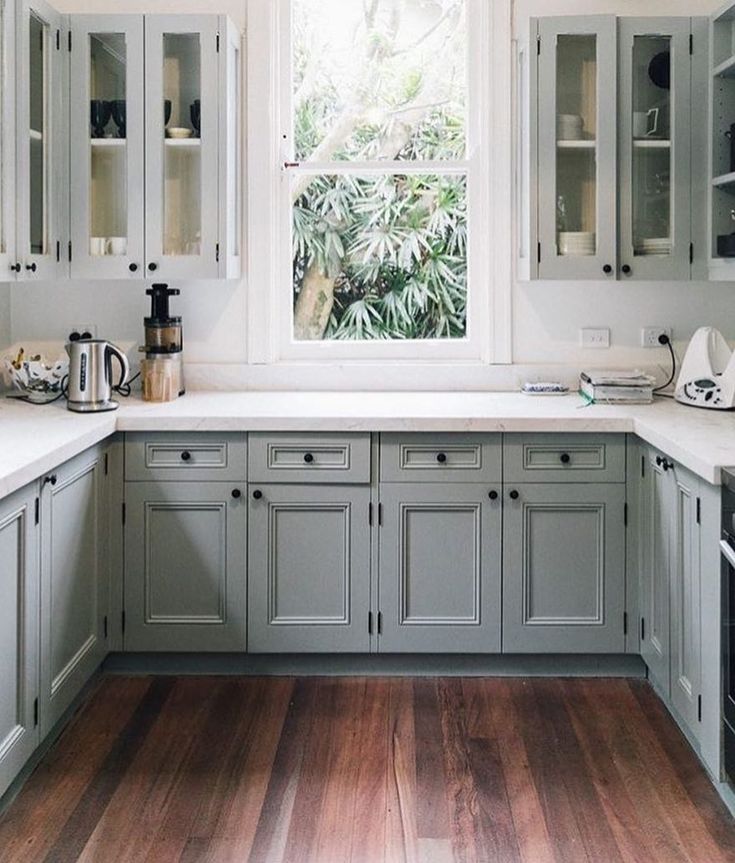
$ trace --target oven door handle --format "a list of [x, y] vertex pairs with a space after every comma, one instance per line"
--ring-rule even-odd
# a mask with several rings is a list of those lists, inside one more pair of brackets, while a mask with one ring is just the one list
[[720, 540], [720, 547], [722, 555], [733, 569], [735, 569], [735, 551], [729, 544], [726, 540]]

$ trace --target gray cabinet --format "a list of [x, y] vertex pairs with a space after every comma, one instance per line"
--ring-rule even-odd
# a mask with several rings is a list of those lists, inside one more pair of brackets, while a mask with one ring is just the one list
[[370, 486], [273, 484], [251, 485], [250, 494], [249, 555], [248, 648], [251, 652], [368, 652], [370, 648], [369, 618], [370, 604]]
[[108, 551], [108, 508], [105, 490], [105, 455], [102, 447], [93, 447], [42, 478], [41, 507], [42, 548], [41, 563], [41, 665], [40, 698], [41, 732], [45, 735], [62, 715], [102, 661], [106, 653], [106, 621], [109, 586]]
[[641, 653], [660, 692], [667, 698], [695, 736], [699, 734], [699, 705], [701, 690], [700, 533], [700, 481], [691, 473], [652, 448], [645, 448], [642, 462], [640, 543], [642, 551], [640, 570], [641, 623]]
[[384, 483], [380, 491], [382, 525], [380, 533], [379, 602], [380, 613], [379, 646], [381, 652], [430, 652], [491, 653], [500, 651], [501, 589], [501, 510], [499, 483], [494, 489], [483, 483]]
[[124, 605], [125, 609], [124, 650], [129, 651], [243, 651], [246, 644], [246, 548], [247, 508], [244, 486], [220, 482], [128, 482], [126, 486], [125, 567]]
[[625, 485], [621, 483], [597, 484], [521, 484], [505, 492], [503, 540], [503, 652], [624, 653], [625, 567]]
[[35, 491], [27, 488], [0, 501], [0, 629], [0, 796], [4, 793], [33, 751], [39, 740], [34, 708], [38, 687], [38, 566], [39, 544], [34, 512]]

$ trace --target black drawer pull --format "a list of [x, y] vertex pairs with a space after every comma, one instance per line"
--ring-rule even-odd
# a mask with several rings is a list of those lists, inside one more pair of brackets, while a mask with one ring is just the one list
[[438, 463], [442, 464], [446, 463], [447, 459], [447, 455], [445, 453], [441, 452], [437, 454], [436, 458]]
[[510, 491], [509, 495], [512, 500], [518, 500], [520, 496], [519, 492], [515, 489]]
[[43, 483], [44, 485], [49, 484], [55, 486], [57, 482], [57, 475], [53, 474], [54, 475], [49, 475], [44, 478]]
[[181, 460], [185, 462], [187, 462], [191, 460], [191, 453], [188, 451], [183, 451], [181, 454]]
[[256, 500], [260, 500], [263, 496], [263, 494], [261, 490], [257, 489], [253, 491], [253, 498]]
[[232, 498], [236, 500], [241, 498], [242, 494], [241, 490], [237, 488], [236, 488], [232, 490], [231, 494]]
[[569, 464], [571, 461], [571, 456], [567, 453], [562, 453], [560, 457], [560, 460], [562, 464]]
[[308, 452], [304, 455], [304, 462], [307, 464], [312, 464], [314, 461], [314, 457], [312, 453]]
[[489, 499], [493, 501], [497, 500], [499, 495], [497, 491], [493, 490], [491, 490], [488, 495]]

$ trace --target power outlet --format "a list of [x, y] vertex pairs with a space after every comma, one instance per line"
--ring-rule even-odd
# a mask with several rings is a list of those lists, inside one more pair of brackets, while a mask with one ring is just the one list
[[78, 325], [74, 325], [68, 335], [68, 341], [76, 341], [82, 338], [97, 338], [97, 327], [93, 324], [80, 324]]
[[584, 328], [580, 330], [580, 345], [584, 348], [594, 348], [601, 349], [610, 347], [610, 332], [609, 328]]
[[662, 347], [658, 337], [664, 335], [671, 339], [672, 333], [671, 328], [661, 327], [644, 327], [641, 331], [641, 346], [647, 348], [658, 348]]

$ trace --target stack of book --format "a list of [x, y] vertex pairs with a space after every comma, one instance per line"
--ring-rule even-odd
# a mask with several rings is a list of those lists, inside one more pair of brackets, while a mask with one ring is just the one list
[[653, 387], [656, 379], [638, 370], [603, 370], [582, 373], [580, 383], [580, 394], [590, 402], [606, 404], [647, 404], [653, 402]]

